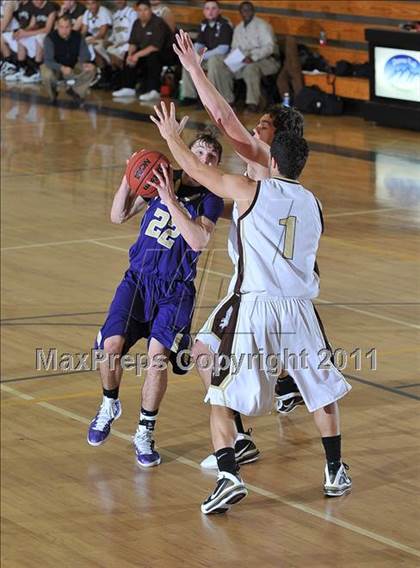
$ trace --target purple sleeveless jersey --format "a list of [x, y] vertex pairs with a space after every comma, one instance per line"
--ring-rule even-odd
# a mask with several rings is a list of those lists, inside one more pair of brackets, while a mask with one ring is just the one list
[[[96, 348], [103, 349], [105, 339], [117, 335], [125, 337], [124, 354], [141, 338], [156, 339], [175, 354], [178, 350], [188, 347], [190, 341], [189, 334], [195, 299], [195, 289], [193, 281], [196, 274], [196, 265], [200, 252], [193, 251], [173, 223], [167, 208], [157, 196], [149, 202], [141, 223], [138, 238], [129, 251], [130, 265], [115, 293], [107, 318], [97, 337]], [[202, 215], [215, 223], [223, 211], [223, 200], [202, 187], [184, 186], [181, 181], [181, 171], [174, 172], [175, 188], [179, 201], [193, 220]]]

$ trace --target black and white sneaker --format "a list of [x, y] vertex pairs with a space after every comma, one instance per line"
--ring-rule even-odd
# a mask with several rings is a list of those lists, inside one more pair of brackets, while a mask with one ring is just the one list
[[281, 414], [285, 415], [286, 414], [290, 414], [296, 407], [300, 405], [304, 405], [304, 401], [302, 397], [299, 392], [294, 392], [275, 397], [275, 403], [276, 411]]
[[253, 462], [259, 459], [260, 452], [253, 441], [251, 436], [252, 432], [252, 429], [249, 429], [245, 434], [238, 433], [235, 443], [235, 456], [237, 464], [241, 465]]
[[216, 486], [214, 490], [205, 501], [201, 504], [201, 512], [205, 514], [218, 514], [227, 512], [233, 504], [238, 502], [247, 496], [248, 492], [242, 480], [239, 476], [224, 471], [219, 473]]
[[324, 496], [333, 497], [341, 496], [351, 491], [352, 485], [352, 479], [347, 475], [348, 465], [344, 463], [341, 464], [338, 470], [331, 470], [327, 464], [325, 465], [324, 478]]
[[[235, 443], [235, 457], [238, 465], [242, 465], [253, 462], [259, 459], [260, 455], [260, 452], [251, 438], [252, 429], [249, 429], [245, 434], [238, 434]], [[218, 467], [215, 454], [211, 454], [201, 462], [200, 466], [205, 469], [217, 469]]]

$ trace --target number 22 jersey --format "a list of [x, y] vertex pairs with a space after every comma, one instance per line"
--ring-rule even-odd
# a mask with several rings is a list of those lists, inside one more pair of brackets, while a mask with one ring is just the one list
[[[196, 275], [196, 264], [200, 253], [193, 250], [182, 236], [173, 221], [168, 209], [158, 196], [149, 201], [146, 211], [141, 221], [139, 235], [136, 242], [131, 246], [129, 253], [130, 269], [139, 273], [157, 277], [163, 280], [193, 281]], [[182, 170], [176, 170], [174, 174], [175, 193], [181, 206], [192, 220], [203, 215], [215, 224], [223, 209], [223, 200], [202, 186], [187, 186], [182, 183]]]

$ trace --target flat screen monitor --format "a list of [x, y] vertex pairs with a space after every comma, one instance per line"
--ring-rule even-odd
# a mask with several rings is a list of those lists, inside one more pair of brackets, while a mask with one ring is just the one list
[[414, 103], [420, 103], [420, 51], [395, 48], [393, 47], [383, 47], [375, 45], [373, 49], [374, 53], [374, 96], [382, 98], [400, 101], [408, 101]]

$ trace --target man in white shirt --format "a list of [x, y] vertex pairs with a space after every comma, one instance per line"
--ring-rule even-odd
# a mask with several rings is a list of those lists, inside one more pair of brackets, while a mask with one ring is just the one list
[[218, 57], [208, 76], [211, 81], [230, 104], [234, 102], [234, 93], [233, 89], [234, 79], [244, 79], [246, 86], [246, 106], [251, 111], [257, 111], [260, 100], [261, 90], [260, 82], [262, 77], [276, 74], [281, 66], [274, 56], [279, 50], [271, 26], [263, 20], [255, 16], [255, 8], [251, 2], [241, 2], [239, 9], [243, 21], [235, 27], [232, 43], [232, 50], [239, 49], [243, 56], [243, 67], [234, 73], [230, 69], [224, 62], [224, 58]]
[[98, 42], [94, 47], [96, 53], [103, 58], [106, 63], [114, 68], [121, 69], [129, 46], [128, 42], [134, 22], [137, 20], [137, 13], [132, 7], [128, 6], [127, 0], [115, 0], [115, 4], [117, 9], [112, 15], [112, 32], [109, 38], [101, 43]]
[[87, 9], [83, 15], [82, 24], [82, 35], [85, 36], [86, 42], [88, 44], [92, 59], [92, 63], [96, 59], [95, 46], [102, 43], [107, 37], [112, 25], [112, 16], [110, 11], [100, 4], [99, 0], [87, 0], [86, 5]]

